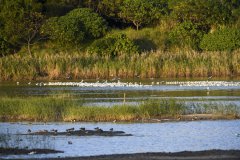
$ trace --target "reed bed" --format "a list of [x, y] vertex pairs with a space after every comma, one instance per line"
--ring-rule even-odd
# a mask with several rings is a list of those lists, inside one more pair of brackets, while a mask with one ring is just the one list
[[128, 78], [141, 77], [139, 78], [182, 77], [205, 77], [212, 76], [217, 77], [240, 76], [240, 57], [239, 50], [230, 53], [228, 52], [204, 52], [200, 53], [192, 50], [180, 50], [175, 52], [163, 51], [159, 50], [155, 51], [144, 52], [140, 54], [134, 54], [130, 57], [125, 55], [111, 59], [107, 56], [100, 57], [97, 55], [90, 54], [87, 52], [70, 51], [66, 52], [54, 50], [48, 50], [45, 52], [41, 50], [41, 52], [35, 52], [33, 56], [21, 54], [12, 55], [0, 58], [0, 80], [32, 80], [43, 79], [47, 80], [62, 79], [72, 79], [95, 78], [109, 78], [113, 77]]
[[[150, 119], [162, 119], [167, 118], [172, 119], [176, 119], [183, 115], [195, 113], [199, 113], [196, 109], [193, 113], [183, 102], [179, 102], [173, 99], [157, 100], [148, 100], [143, 102], [138, 105], [117, 105], [110, 107], [102, 107], [84, 106], [82, 100], [75, 100], [68, 97], [42, 97], [20, 98], [10, 98], [6, 97], [0, 99], [0, 120], [3, 121], [98, 121], [136, 121]], [[224, 116], [232, 116], [232, 118], [238, 118], [240, 114], [239, 108], [235, 107], [223, 106], [209, 105], [204, 108], [201, 113], [220, 114]]]

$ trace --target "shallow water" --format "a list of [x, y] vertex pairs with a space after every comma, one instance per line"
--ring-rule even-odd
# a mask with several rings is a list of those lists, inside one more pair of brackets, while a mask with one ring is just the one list
[[[212, 103], [213, 102], [220, 102], [224, 104], [235, 104], [240, 106], [240, 83], [239, 79], [227, 80], [216, 80], [208, 81], [204, 80], [200, 81], [192, 81], [184, 80], [178, 81], [175, 79], [170, 80], [154, 79], [149, 79], [147, 80], [138, 80], [134, 81], [122, 80], [120, 83], [121, 85], [115, 87], [110, 87], [112, 82], [105, 83], [105, 80], [100, 80], [98, 87], [92, 87], [88, 84], [96, 84], [96, 80], [86, 80], [86, 82], [73, 82], [79, 84], [79, 86], [70, 85], [72, 82], [67, 82], [67, 85], [56, 86], [50, 85], [49, 87], [48, 82], [43, 83], [37, 82], [32, 82], [28, 84], [30, 82], [19, 82], [19, 85], [15, 82], [9, 83], [0, 83], [0, 97], [7, 96], [13, 97], [18, 96], [26, 97], [31, 96], [65, 95], [70, 96], [76, 99], [84, 99], [86, 103], [92, 104], [96, 106], [101, 106], [106, 105], [110, 106], [116, 104], [121, 104], [125, 93], [125, 97], [126, 103], [137, 103], [140, 101], [147, 99], [153, 99], [174, 98], [190, 102], [199, 102], [199, 101]], [[137, 84], [137, 86], [125, 86], [121, 84], [127, 84], [125, 83]], [[87, 83], [88, 87], [84, 87]], [[46, 84], [45, 86], [42, 84]]]
[[[9, 137], [8, 142], [10, 147], [12, 145], [22, 148], [29, 145], [29, 148], [48, 148], [65, 151], [64, 153], [54, 154], [29, 155], [13, 156], [14, 155], [6, 156], [0, 156], [0, 158], [32, 158], [63, 157], [99, 155], [108, 154], [136, 153], [149, 152], [166, 152], [191, 151], [214, 149], [240, 149], [240, 138], [235, 134], [240, 133], [240, 120], [232, 120], [226, 121], [220, 120], [222, 121], [202, 121], [180, 122], [154, 123], [140, 123], [130, 124], [108, 123], [49, 123], [45, 124], [37, 123], [32, 124], [24, 123], [0, 123], [1, 130], [0, 133], [2, 135], [8, 133]], [[106, 137], [90, 136], [86, 137], [74, 136], [31, 136], [15, 135], [18, 133], [26, 133], [27, 129], [31, 128], [34, 132], [41, 129], [58, 129], [59, 131], [63, 131], [68, 128], [72, 127], [79, 128], [83, 126], [88, 129], [92, 129], [97, 126], [98, 126], [104, 130], [107, 130], [112, 127], [116, 130], [121, 130], [133, 134], [133, 136], [127, 137]], [[72, 145], [68, 145], [68, 141], [73, 141]], [[7, 145], [2, 142], [1, 145]], [[22, 138], [22, 142], [18, 140]]]
[[[50, 123], [46, 124], [36, 123], [32, 124], [26, 123], [0, 123], [0, 146], [7, 147], [16, 147], [23, 148], [27, 146], [30, 148], [44, 148], [60, 150], [64, 151], [64, 153], [44, 155], [0, 156], [0, 158], [43, 158], [50, 157], [83, 156], [111, 154], [151, 152], [163, 152], [192, 151], [214, 149], [240, 149], [240, 137], [235, 136], [240, 132], [240, 120], [231, 120], [229, 121], [204, 121], [182, 122], [156, 123], [121, 124], [117, 123]], [[36, 96], [65, 95], [77, 99], [85, 99], [86, 105], [105, 106], [110, 106], [116, 104], [123, 104], [123, 96], [126, 95], [126, 103], [135, 104], [147, 99], [155, 99], [174, 98], [180, 101], [183, 101], [190, 105], [195, 104], [204, 104], [208, 103], [227, 104], [234, 104], [240, 107], [240, 83], [239, 79], [231, 80], [225, 80], [224, 83], [230, 86], [219, 85], [218, 81], [214, 80], [214, 83], [208, 85], [208, 81], [204, 80], [204, 86], [195, 84], [196, 81], [190, 81], [190, 83], [186, 80], [181, 80], [181, 83], [175, 85], [176, 80], [149, 79], [151, 80], [131, 81], [131, 82], [146, 85], [142, 87], [128, 87], [124, 86], [118, 87], [90, 87], [68, 86], [44, 86], [37, 82], [21, 82], [18, 83], [0, 82], [0, 97], [27, 97]], [[25, 133], [29, 128], [34, 131], [46, 129], [58, 129], [60, 132], [72, 127], [79, 128], [83, 126], [90, 130], [97, 126], [107, 130], [112, 127], [116, 130], [121, 130], [134, 135], [130, 137], [101, 137], [93, 136], [89, 137], [51, 136], [29, 136], [17, 135], [20, 133]], [[73, 141], [72, 145], [68, 145], [68, 141]], [[89, 80], [91, 83], [97, 81]], [[122, 82], [130, 82], [126, 80]]]

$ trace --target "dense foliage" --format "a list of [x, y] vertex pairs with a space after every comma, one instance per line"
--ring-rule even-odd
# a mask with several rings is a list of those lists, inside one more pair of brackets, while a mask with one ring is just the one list
[[[230, 76], [239, 75], [240, 66], [239, 63], [239, 54], [240, 0], [96, 0], [0, 0], [0, 79], [17, 79], [22, 76], [34, 78], [44, 76], [53, 79], [70, 74], [77, 78], [85, 76], [87, 78], [100, 77], [98, 76], [107, 77], [113, 75], [125, 77], [134, 77], [141, 74], [141, 77], [160, 77], [183, 76], [187, 77], [192, 76], [207, 76], [211, 75], [222, 76]], [[65, 54], [66, 61], [57, 58], [52, 61], [48, 61], [49, 57], [60, 54]], [[66, 67], [73, 62], [73, 68]], [[218, 51], [215, 54], [208, 51]], [[175, 54], [184, 55], [179, 57]], [[219, 57], [226, 57], [220, 60]], [[81, 60], [76, 59], [80, 56]]]
[[240, 30], [238, 29], [232, 29], [226, 28], [224, 29], [223, 29], [216, 31], [215, 32], [204, 35], [200, 45], [201, 48], [205, 50], [212, 51], [218, 51], [229, 50], [233, 50], [237, 48], [240, 48]]
[[102, 36], [106, 33], [107, 29], [107, 26], [103, 18], [102, 18], [95, 13], [90, 10], [92, 9], [82, 8], [80, 9], [75, 9], [70, 12], [64, 16], [59, 17], [55, 17], [49, 18], [46, 22], [42, 27], [42, 33], [46, 35], [49, 35], [49, 38], [57, 42], [62, 45], [66, 45], [67, 44], [71, 46], [77, 46], [88, 39], [98, 38]]
[[[45, 43], [48, 39], [62, 46], [78, 46], [91, 44], [95, 39], [103, 37], [110, 29], [123, 29], [126, 27], [133, 27], [137, 30], [147, 27], [156, 27], [167, 23], [171, 24], [158, 32], [165, 32], [164, 37], [157, 37], [163, 41], [170, 42], [167, 49], [178, 47], [188, 47], [197, 50], [204, 49], [209, 50], [213, 50], [206, 46], [206, 35], [202, 41], [203, 35], [216, 31], [218, 35], [218, 30], [222, 28], [226, 28], [224, 32], [233, 32], [231, 30], [239, 27], [240, 19], [240, 1], [236, 0], [174, 0], [114, 0], [116, 1], [102, 0], [95, 1], [89, 0], [27, 0], [0, 0], [0, 21], [1, 55], [17, 52], [16, 48], [27, 46], [30, 55], [32, 46], [41, 39]], [[141, 37], [141, 42], [153, 43], [158, 40], [150, 40], [154, 42], [149, 42], [149, 38], [144, 40], [145, 37]], [[102, 39], [97, 42], [104, 41], [108, 44], [109, 39]], [[139, 48], [145, 48], [144, 44], [140, 43]], [[218, 48], [221, 50], [230, 49], [228, 47]], [[234, 47], [230, 47], [232, 50], [238, 48], [238, 44]], [[158, 48], [165, 50], [166, 48]], [[115, 45], [113, 43], [108, 45]], [[218, 50], [216, 47], [214, 50]], [[156, 46], [157, 44], [151, 45]]]
[[122, 34], [115, 34], [117, 35], [113, 35], [107, 36], [101, 39], [96, 40], [89, 48], [89, 52], [93, 53], [97, 53], [100, 56], [108, 56], [111, 58], [112, 58], [125, 54], [129, 55], [138, 52], [138, 48], [134, 43], [133, 41], [126, 37], [126, 35]]

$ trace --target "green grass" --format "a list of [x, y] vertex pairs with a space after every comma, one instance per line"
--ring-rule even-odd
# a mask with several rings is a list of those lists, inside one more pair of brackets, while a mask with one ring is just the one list
[[0, 58], [0, 80], [30, 80], [43, 79], [47, 80], [58, 79], [65, 79], [70, 76], [72, 79], [93, 78], [108, 78], [117, 76], [123, 78], [134, 78], [137, 74], [142, 78], [148, 78], [153, 77], [157, 78], [162, 77], [207, 77], [210, 75], [217, 77], [240, 76], [240, 55], [238, 49], [230, 54], [227, 52], [204, 52], [200, 53], [192, 50], [180, 50], [177, 52], [161, 51], [161, 50], [145, 52], [139, 54], [135, 54], [130, 57], [125, 56], [116, 58], [111, 60], [107, 57], [100, 57], [89, 54], [86, 52], [69, 51], [67, 52], [46, 50], [46, 52], [39, 50], [35, 52], [34, 57], [24, 54], [20, 54], [12, 55]]
[[[174, 99], [158, 100], [148, 100], [143, 102], [138, 105], [118, 105], [110, 107], [102, 107], [84, 106], [82, 100], [78, 101], [74, 100], [69, 97], [42, 97], [20, 98], [8, 98], [0, 98], [0, 120], [3, 121], [70, 121], [74, 120], [79, 121], [115, 121], [113, 120], [122, 121], [133, 121], [156, 118], [161, 119], [165, 118], [176, 119], [182, 115], [190, 114], [188, 111], [188, 107], [182, 102], [178, 102]], [[239, 117], [239, 111], [235, 105], [235, 108], [232, 104], [232, 107], [227, 106], [205, 105], [205, 110], [200, 113], [206, 113], [220, 115], [224, 115], [228, 116], [230, 115], [234, 118]], [[190, 113], [199, 113], [196, 109], [195, 111]]]

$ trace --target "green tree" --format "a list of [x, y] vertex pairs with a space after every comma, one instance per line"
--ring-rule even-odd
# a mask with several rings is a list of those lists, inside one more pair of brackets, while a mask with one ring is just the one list
[[43, 26], [42, 25], [41, 33], [45, 35], [48, 35], [50, 39], [54, 41], [62, 46], [70, 45], [71, 46], [75, 45], [76, 46], [80, 44], [83, 41], [84, 37], [83, 26], [81, 22], [74, 18], [70, 18], [67, 16], [63, 16], [61, 17], [55, 17], [49, 18]]
[[7, 42], [3, 39], [0, 37], [0, 57], [4, 56], [8, 54], [14, 49], [12, 45], [11, 44]]
[[201, 40], [205, 32], [200, 28], [202, 27], [198, 25], [191, 22], [186, 22], [181, 23], [172, 30], [169, 35], [170, 36], [170, 40], [172, 44], [182, 46], [188, 46], [194, 49], [198, 50], [200, 49], [199, 46]]
[[49, 35], [49, 38], [61, 44], [67, 44], [71, 46], [78, 46], [85, 41], [101, 37], [101, 36], [106, 35], [105, 34], [107, 30], [107, 26], [105, 20], [95, 13], [90, 9], [86, 8], [78, 8], [80, 9], [75, 9], [70, 12], [64, 16], [59, 17], [55, 17], [48, 19], [42, 28], [42, 33], [46, 35]]
[[208, 26], [222, 24], [228, 24], [232, 17], [231, 12], [231, 11], [222, 1], [216, 0], [171, 0], [170, 3], [170, 7], [172, 11], [172, 17], [179, 21], [179, 22], [190, 21], [190, 22]]
[[19, 1], [11, 0], [5, 0], [7, 1], [2, 0], [1, 3], [0, 8], [1, 6], [0, 15], [0, 20], [2, 24], [0, 28], [0, 35], [4, 40], [5, 41], [9, 43], [13, 46], [21, 46], [26, 44], [28, 47], [28, 51], [30, 55], [31, 51], [30, 46], [35, 42], [36, 42], [39, 37], [39, 30], [42, 24], [43, 20], [43, 16], [41, 13], [41, 9], [42, 5], [38, 2], [33, 0], [17, 0]]
[[158, 3], [155, 3], [158, 1], [142, 0], [124, 0], [124, 1], [121, 7], [120, 6], [120, 11], [119, 16], [125, 20], [126, 22], [130, 22], [133, 23], [137, 30], [138, 30], [140, 26], [145, 25], [150, 23], [154, 20], [159, 18], [162, 12], [161, 11], [161, 7], [160, 9]]
[[125, 34], [116, 34], [112, 35], [109, 35], [105, 37], [94, 41], [92, 44], [88, 49], [89, 52], [98, 54], [98, 56], [108, 56], [112, 58], [112, 59], [119, 56], [124, 55], [130, 56], [131, 54], [136, 53], [139, 51], [138, 46], [135, 45], [133, 41], [128, 38], [127, 37]]
[[206, 34], [204, 35], [202, 40], [200, 46], [203, 50], [214, 51], [232, 50], [239, 48], [240, 48], [240, 31], [239, 29], [229, 28], [225, 28], [216, 31], [212, 33]]
[[124, 0], [101, 0], [97, 6], [97, 12], [98, 12], [105, 17], [108, 17], [106, 18], [111, 19], [115, 21], [119, 21], [119, 19], [118, 15], [120, 12], [120, 6], [122, 6]]
[[78, 20], [79, 21], [81, 21], [84, 26], [85, 30], [86, 37], [91, 38], [98, 38], [106, 34], [107, 30], [107, 24], [105, 20], [100, 16], [96, 13], [94, 13], [91, 9], [85, 8], [78, 8], [80, 9], [75, 9], [68, 13], [66, 16], [74, 18]]

